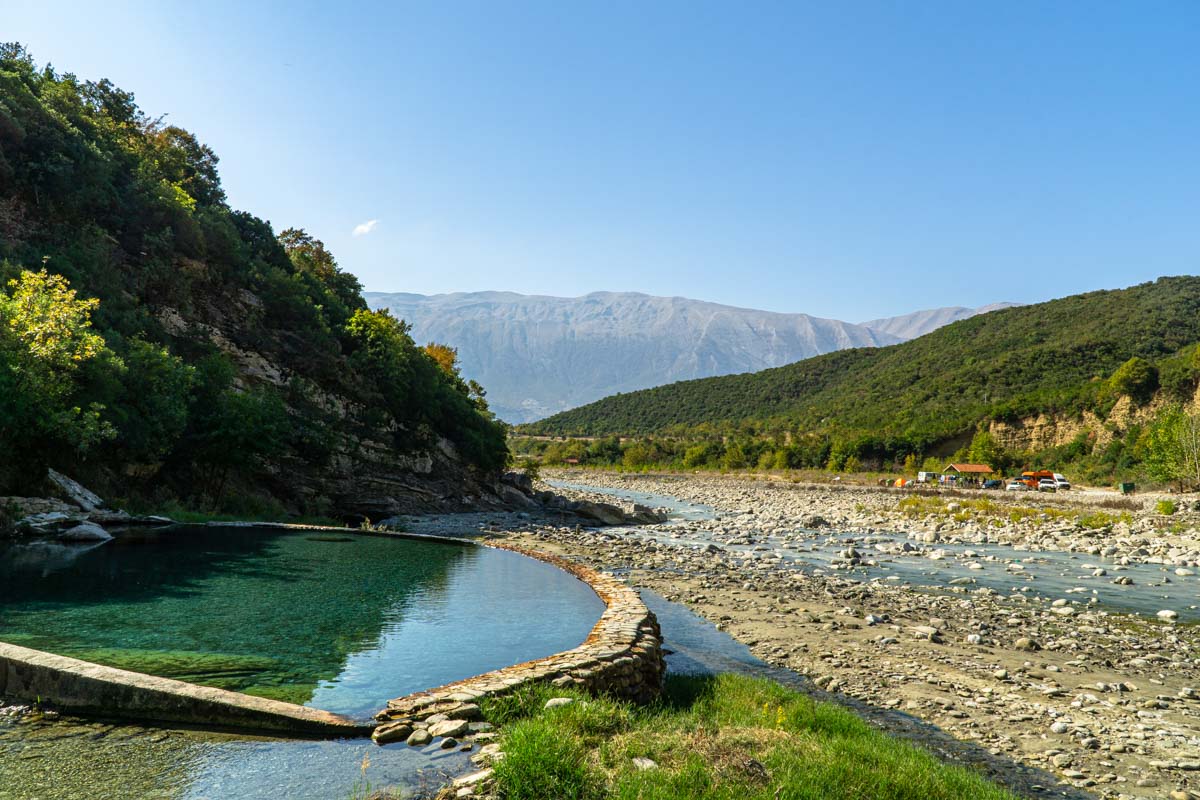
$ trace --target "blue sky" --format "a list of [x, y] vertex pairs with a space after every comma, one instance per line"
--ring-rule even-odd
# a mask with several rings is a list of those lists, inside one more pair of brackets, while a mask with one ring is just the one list
[[[1200, 270], [1200, 2], [1172, 2], [631, 2], [242, 3], [0, 2], [0, 39], [23, 41], [41, 63], [132, 90], [145, 111], [193, 130], [217, 151], [229, 201], [282, 227], [300, 225], [322, 239], [369, 290], [432, 292], [498, 289], [567, 296], [598, 290], [635, 290], [858, 321], [933, 306], [1036, 300]], [[352, 232], [375, 219], [369, 234]]]

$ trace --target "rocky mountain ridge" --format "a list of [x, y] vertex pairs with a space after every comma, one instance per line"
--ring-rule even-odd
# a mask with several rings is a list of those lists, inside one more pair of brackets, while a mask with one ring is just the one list
[[507, 422], [529, 421], [612, 394], [686, 379], [765, 369], [834, 350], [892, 344], [900, 339], [858, 325], [806, 315], [765, 312], [676, 297], [658, 297], [635, 293], [598, 292], [576, 298], [524, 295], [507, 292], [480, 292], [431, 295], [364, 292], [371, 308], [386, 308], [412, 325], [417, 342], [436, 341], [457, 347], [464, 374], [487, 386], [491, 407]]
[[960, 307], [930, 310], [858, 324], [797, 313], [767, 312], [678, 297], [662, 297], [630, 292], [598, 292], [579, 297], [525, 295], [511, 292], [487, 291], [431, 295], [369, 292], [363, 294], [371, 308], [385, 308], [411, 324], [417, 342], [437, 341], [458, 349], [464, 374], [487, 386], [491, 406], [501, 418], [514, 423], [528, 422], [614, 394], [690, 379], [757, 371], [841, 349], [893, 345], [953, 321], [1011, 305], [1002, 303], [975, 309]]

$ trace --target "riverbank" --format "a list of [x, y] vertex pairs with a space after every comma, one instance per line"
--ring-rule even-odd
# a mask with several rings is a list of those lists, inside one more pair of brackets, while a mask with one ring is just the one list
[[600, 800], [611, 797], [771, 800], [782, 796], [800, 798], [861, 797], [930, 800], [936, 798], [969, 800], [1016, 798], [967, 769], [946, 765], [927, 752], [882, 734], [848, 711], [765, 679], [729, 674], [669, 677], [660, 704], [645, 708], [544, 686], [484, 704], [490, 718], [498, 722], [503, 758], [488, 750], [477, 758], [494, 764], [488, 795], [510, 798]]
[[[1088, 601], [1086, 592], [1050, 598], [1034, 591], [998, 591], [968, 583], [925, 589], [897, 580], [854, 578], [854, 563], [873, 560], [865, 541], [842, 548], [840, 561], [820, 570], [806, 569], [775, 554], [782, 538], [792, 547], [820, 547], [834, 530], [864, 537], [886, 528], [932, 553], [941, 544], [987, 542], [1012, 550], [1012, 565], [1033, 554], [1076, 552], [1108, 565], [1094, 581], [1120, 579], [1122, 563], [1159, 563], [1164, 571], [1164, 606], [1196, 603], [1195, 579], [1173, 573], [1195, 565], [1196, 539], [1186, 526], [1163, 530], [1147, 510], [1116, 509], [1131, 515], [1108, 530], [1069, 525], [1051, 515], [986, 526], [975, 520], [912, 515], [898, 506], [905, 494], [873, 488], [804, 486], [719, 478], [555, 472], [547, 478], [584, 481], [600, 488], [664, 494], [712, 507], [710, 518], [658, 526], [591, 531], [549, 526], [502, 534], [516, 541], [577, 557], [685, 604], [747, 644], [763, 661], [810, 675], [817, 686], [878, 708], [905, 711], [998, 756], [1052, 772], [1071, 785], [1108, 797], [1200, 796], [1200, 680], [1196, 628], [1149, 617], [1109, 612]], [[1069, 508], [1071, 500], [1023, 496], [1011, 502]], [[1021, 793], [1037, 794], [1037, 786], [1024, 786]]]

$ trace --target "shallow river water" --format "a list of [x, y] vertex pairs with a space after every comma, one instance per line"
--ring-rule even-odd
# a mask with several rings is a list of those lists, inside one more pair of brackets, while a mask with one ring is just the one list
[[[913, 541], [900, 532], [878, 531], [869, 534], [797, 529], [782, 535], [755, 531], [753, 518], [729, 514], [721, 519], [737, 531], [724, 536], [688, 523], [715, 519], [714, 508], [663, 495], [555, 481], [551, 485], [607, 495], [653, 507], [670, 508], [673, 524], [640, 530], [639, 534], [664, 543], [702, 547], [715, 543], [745, 560], [770, 559], [803, 571], [834, 571], [845, 577], [868, 581], [884, 580], [936, 592], [958, 585], [968, 590], [985, 587], [1004, 594], [1014, 593], [1049, 602], [1065, 598], [1070, 604], [1153, 617], [1163, 608], [1178, 611], [1180, 621], [1200, 621], [1200, 576], [1176, 574], [1175, 566], [1152, 563], [1121, 564], [1100, 556], [1052, 551], [1032, 551], [1001, 544], [925, 544]], [[851, 565], [845, 555], [851, 547], [857, 552], [858, 564]], [[1117, 578], [1128, 578], [1132, 584], [1114, 583]]]

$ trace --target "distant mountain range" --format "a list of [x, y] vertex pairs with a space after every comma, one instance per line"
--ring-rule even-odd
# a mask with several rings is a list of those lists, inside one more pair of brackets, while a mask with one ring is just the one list
[[[417, 342], [437, 341], [457, 348], [464, 374], [486, 386], [491, 406], [502, 419], [515, 423], [528, 422], [611, 395], [689, 379], [756, 371], [847, 348], [881, 346], [900, 342], [925, 325], [929, 329], [973, 313], [970, 309], [943, 309], [860, 325], [801, 314], [772, 313], [676, 297], [658, 297], [635, 293], [596, 293], [574, 298], [525, 295], [507, 292], [483, 292], [431, 295], [368, 292], [363, 294], [372, 308], [385, 308], [411, 324]], [[891, 323], [903, 333], [888, 332]]]
[[860, 324], [866, 327], [898, 337], [902, 340], [911, 340], [949, 324], [981, 314], [1006, 308], [1015, 307], [1020, 304], [1001, 302], [974, 308], [960, 307], [949, 307], [918, 311], [899, 316], [872, 320]]

